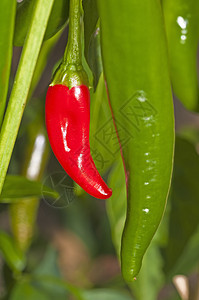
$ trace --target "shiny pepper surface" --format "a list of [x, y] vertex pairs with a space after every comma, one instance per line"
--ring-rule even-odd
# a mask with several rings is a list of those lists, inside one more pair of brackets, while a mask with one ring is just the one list
[[101, 199], [105, 199], [110, 197], [112, 193], [101, 177], [96, 168], [90, 152], [89, 134], [90, 124], [90, 96], [88, 86], [88, 77], [82, 66], [82, 49], [81, 45], [82, 41], [81, 34], [81, 0], [70, 0], [69, 21], [69, 32], [68, 41], [63, 60], [56, 72], [52, 82], [48, 90], [46, 98], [46, 125], [50, 143], [55, 155], [62, 166], [71, 178], [87, 192], [94, 197]]
[[164, 0], [162, 2], [165, 21], [169, 54], [170, 66], [171, 80], [174, 93], [187, 109], [194, 111], [199, 111], [199, 91], [197, 69], [197, 52], [199, 37], [199, 0]]
[[69, 176], [81, 186], [86, 192], [95, 197], [101, 199], [105, 199], [111, 196], [112, 193], [103, 180], [97, 170], [93, 161], [90, 151], [89, 137], [90, 115], [90, 95], [88, 87], [84, 85], [75, 86], [70, 89], [64, 85], [55, 85], [49, 87], [46, 99], [46, 124], [50, 143], [53, 151], [58, 160]]
[[169, 74], [166, 39], [160, 1], [152, 0], [145, 0], [141, 1], [133, 0], [118, 1], [112, 0], [98, 0], [101, 29], [102, 55], [108, 93], [115, 123], [118, 133], [125, 168], [127, 192], [127, 211], [121, 246], [121, 266], [124, 279], [128, 282], [132, 282], [139, 273], [144, 255], [160, 223], [164, 211], [171, 180], [173, 161], [174, 135], [174, 119], [172, 98]]

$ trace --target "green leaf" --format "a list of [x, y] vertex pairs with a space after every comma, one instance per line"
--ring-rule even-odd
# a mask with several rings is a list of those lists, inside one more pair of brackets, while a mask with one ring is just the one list
[[9, 164], [21, 121], [26, 103], [32, 79], [39, 54], [41, 47], [44, 35], [47, 24], [54, 0], [37, 0], [34, 9], [29, 29], [22, 52], [9, 101], [1, 131], [0, 136], [0, 193], [1, 193], [6, 175]]
[[91, 151], [93, 155], [94, 160], [97, 167], [100, 172], [105, 173], [110, 167], [113, 163], [120, 155], [120, 150], [119, 145], [117, 142], [117, 137], [112, 119], [112, 117], [106, 91], [103, 73], [102, 73], [99, 80], [97, 88], [95, 93], [91, 94], [91, 116], [90, 137]]
[[190, 142], [190, 143], [195, 145], [196, 146], [197, 146], [199, 139], [199, 132], [198, 128], [195, 127], [195, 128], [190, 125], [185, 127], [184, 127], [179, 130], [178, 131], [178, 136]]
[[87, 60], [90, 68], [93, 74], [94, 78], [94, 89], [96, 89], [100, 76], [103, 70], [102, 61], [101, 51], [100, 34], [100, 28], [98, 24], [94, 32], [91, 37], [88, 52], [88, 58]]
[[95, 290], [85, 291], [83, 293], [85, 300], [94, 300], [92, 299], [99, 300], [133, 300], [133, 298], [126, 292], [118, 290], [104, 289], [93, 289]]
[[199, 224], [199, 212], [198, 208], [199, 190], [198, 178], [199, 170], [199, 157], [193, 144], [184, 139], [177, 137], [176, 140], [176, 144], [174, 166], [173, 178], [171, 192], [170, 196], [171, 208], [169, 224], [169, 234], [167, 247], [163, 249], [165, 271], [168, 275], [172, 271], [183, 253], [185, 248], [188, 244], [190, 239], [195, 232]]
[[10, 268], [15, 272], [19, 272], [23, 270], [25, 266], [26, 263], [25, 258], [22, 252], [15, 244], [13, 238], [6, 233], [2, 231], [0, 231], [0, 251], [3, 257]]
[[197, 273], [199, 260], [198, 254], [199, 250], [199, 227], [197, 226], [196, 232], [190, 237], [189, 241], [184, 248], [180, 254], [179, 257], [173, 266], [172, 270], [167, 274], [167, 279], [169, 280], [174, 276], [180, 274], [185, 275], [189, 274], [189, 272], [195, 270]]
[[38, 299], [41, 300], [49, 300], [49, 296], [44, 291], [37, 289], [34, 285], [29, 282], [24, 281], [24, 282], [17, 283], [11, 293], [10, 300], [19, 300], [23, 299], [34, 300]]
[[84, 48], [85, 56], [88, 62], [88, 51], [91, 38], [91, 37], [95, 30], [98, 18], [99, 18], [98, 13], [96, 0], [83, 0], [84, 19]]
[[63, 31], [64, 30], [61, 30], [51, 38], [45, 41], [42, 46], [39, 55], [38, 59], [34, 73], [31, 84], [28, 97], [31, 98], [32, 94], [40, 79], [46, 66], [50, 55], [54, 47], [61, 35]]
[[[33, 10], [35, 5], [35, 1], [33, 0], [23, 0], [23, 2], [18, 4], [17, 9], [16, 20], [14, 36], [14, 45], [17, 46], [23, 46], [27, 33], [29, 28]], [[55, 0], [52, 9], [49, 19], [47, 27], [44, 38], [44, 40], [46, 40], [50, 38], [56, 34], [65, 24], [68, 19], [69, 13], [69, 0]]]
[[36, 275], [45, 275], [58, 276], [59, 278], [60, 274], [59, 269], [57, 263], [57, 251], [51, 246], [50, 245], [47, 249], [47, 250], [44, 257], [41, 262], [34, 271], [33, 274]]
[[37, 181], [32, 181], [22, 176], [11, 175], [7, 175], [5, 181], [5, 183], [3, 187], [2, 193], [0, 197], [0, 202], [3, 203], [8, 203], [17, 202], [21, 199], [32, 197], [39, 197], [44, 196], [48, 197], [57, 198], [59, 197], [59, 194], [55, 191], [48, 187]]
[[82, 291], [77, 287], [73, 285], [68, 283], [64, 280], [53, 276], [45, 275], [38, 275], [34, 276], [34, 274], [31, 279], [34, 283], [34, 285], [38, 287], [38, 289], [45, 290], [49, 297], [48, 300], [52, 299], [53, 300], [55, 296], [56, 296], [58, 292], [60, 297], [61, 300], [64, 294], [66, 300], [66, 292], [67, 292], [71, 295], [73, 295], [76, 300], [85, 300], [85, 299], [82, 294]]
[[12, 58], [13, 38], [15, 19], [16, 4], [16, 0], [1, 0], [0, 3], [0, 26], [1, 30], [0, 39], [0, 127], [1, 125], [5, 108], [7, 92], [8, 88], [9, 81], [10, 69]]
[[24, 276], [14, 287], [9, 299], [13, 300], [24, 299], [28, 298], [33, 300], [38, 299], [45, 300], [54, 300], [56, 296], [60, 300], [68, 299], [68, 295], [73, 295], [75, 300], [86, 300], [83, 296], [81, 291], [76, 287], [69, 284], [63, 280], [55, 277], [47, 276], [40, 276], [36, 277], [34, 276], [28, 277], [30, 276]]
[[121, 239], [126, 217], [126, 191], [125, 178], [123, 166], [121, 157], [120, 159], [116, 164], [110, 174], [108, 182], [111, 187], [113, 191], [113, 193], [111, 198], [107, 200], [107, 211], [111, 227], [113, 241], [115, 246], [118, 257], [119, 259], [120, 257]]
[[68, 299], [69, 294], [70, 294], [67, 288], [62, 284], [58, 284], [58, 278], [55, 282], [55, 280], [45, 280], [45, 278], [41, 279], [37, 278], [39, 279], [36, 281], [34, 281], [34, 285], [38, 288], [38, 290], [45, 292], [46, 295], [48, 295], [48, 299], [50, 300], [54, 300], [56, 296], [59, 300], [63, 300]]
[[55, 35], [66, 23], [68, 21], [69, 13], [69, 0], [55, 0], [53, 5], [51, 13], [49, 19], [47, 27], [44, 38], [44, 40], [48, 39]]
[[[58, 265], [58, 258], [57, 251], [51, 246], [49, 246], [42, 261], [36, 268], [32, 273], [35, 284], [39, 289], [44, 290], [49, 295], [49, 299], [54, 297], [58, 297], [58, 299], [62, 300], [66, 299], [68, 292], [65, 286], [63, 286], [56, 283], [60, 281], [58, 281], [61, 276], [60, 271]], [[45, 275], [47, 275], [47, 280], [45, 280]], [[49, 275], [51, 280], [48, 281]]]

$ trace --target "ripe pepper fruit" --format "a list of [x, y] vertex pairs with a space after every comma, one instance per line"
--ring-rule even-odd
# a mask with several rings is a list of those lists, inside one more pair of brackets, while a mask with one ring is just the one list
[[164, 210], [170, 185], [173, 162], [174, 134], [174, 115], [169, 73], [166, 39], [160, 2], [155, 0], [146, 0], [142, 1], [132, 0], [121, 1], [109, 0], [98, 0], [101, 29], [102, 52], [103, 64], [111, 108], [118, 133], [125, 168], [127, 192], [127, 209], [126, 220], [121, 245], [121, 268], [124, 279], [128, 282], [132, 282], [139, 272], [141, 267], [143, 257], [160, 223]]
[[52, 83], [48, 89], [46, 100], [46, 124], [49, 140], [53, 151], [58, 160], [69, 176], [81, 186], [86, 192], [95, 197], [101, 199], [105, 199], [110, 197], [112, 193], [103, 180], [98, 172], [91, 156], [89, 140], [90, 112], [90, 96], [88, 86], [88, 81], [87, 76], [82, 66], [81, 58], [82, 54], [81, 45], [81, 27], [80, 23], [81, 13], [81, 0], [70, 0], [69, 36], [68, 42], [63, 61], [56, 73]]
[[164, 0], [162, 2], [166, 28], [170, 65], [170, 69], [172, 85], [174, 93], [186, 108], [193, 111], [198, 111], [199, 107], [199, 92], [197, 70], [197, 51], [199, 36], [199, 1], [195, 0], [178, 0], [174, 1], [170, 0]]

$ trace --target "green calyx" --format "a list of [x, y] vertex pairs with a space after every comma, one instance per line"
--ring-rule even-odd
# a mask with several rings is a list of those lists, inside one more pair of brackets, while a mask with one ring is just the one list
[[88, 85], [88, 78], [86, 73], [82, 65], [82, 30], [81, 26], [82, 14], [82, 0], [70, 0], [69, 21], [69, 28], [68, 41], [63, 60], [61, 64], [56, 72], [51, 85], [52, 86], [56, 84], [61, 84], [66, 85], [69, 89], [75, 86], [80, 85]]
[[55, 86], [53, 85], [60, 84], [65, 85], [70, 89], [75, 86], [84, 85], [88, 86], [89, 84], [88, 77], [82, 65], [77, 65], [73, 64], [69, 65], [66, 66], [62, 63], [57, 70], [55, 74], [52, 83], [51, 82], [50, 86]]

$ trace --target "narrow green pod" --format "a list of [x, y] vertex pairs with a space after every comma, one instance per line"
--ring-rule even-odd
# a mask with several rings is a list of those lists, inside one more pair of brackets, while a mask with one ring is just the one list
[[98, 5], [101, 24], [102, 57], [110, 103], [120, 142], [125, 169], [127, 189], [127, 212], [125, 226], [123, 233], [121, 249], [121, 266], [124, 279], [128, 282], [132, 282], [139, 272], [141, 267], [143, 257], [160, 223], [164, 211], [170, 185], [173, 162], [174, 134], [174, 120], [173, 105], [170, 82], [167, 48], [163, 17], [160, 2], [155, 0], [145, 0], [141, 1], [133, 0], [118, 1], [112, 0], [98, 0]]
[[12, 57], [13, 39], [15, 19], [16, 5], [16, 0], [1, 0], [0, 3], [0, 26], [1, 30], [0, 39], [0, 127], [1, 125], [5, 108], [7, 94], [9, 82], [10, 69], [11, 65]]
[[[32, 12], [35, 4], [37, 2], [34, 0], [24, 0], [23, 2], [18, 4], [17, 9], [16, 20], [14, 38], [14, 45], [17, 46], [23, 46], [29, 27], [31, 19]], [[64, 25], [67, 22], [69, 14], [69, 0], [55, 0], [52, 9], [49, 19], [47, 27], [44, 38], [44, 40], [46, 40], [50, 38], [56, 34]]]
[[177, 97], [188, 110], [197, 111], [199, 110], [199, 92], [197, 68], [197, 52], [199, 37], [199, 0], [163, 0], [163, 9], [166, 29], [170, 64], [170, 69], [172, 85], [174, 93]]

